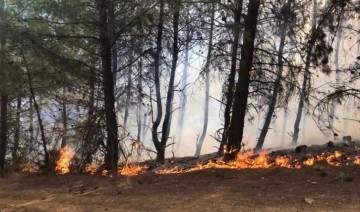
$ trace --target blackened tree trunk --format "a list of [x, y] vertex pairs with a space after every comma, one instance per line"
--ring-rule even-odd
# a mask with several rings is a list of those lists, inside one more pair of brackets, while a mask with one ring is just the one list
[[178, 58], [179, 51], [178, 44], [179, 19], [180, 17], [180, 0], [175, 0], [173, 7], [174, 7], [173, 18], [173, 37], [172, 56], [172, 60], [170, 76], [168, 88], [167, 92], [166, 103], [165, 114], [162, 129], [160, 149], [160, 155], [158, 149], [157, 161], [163, 163], [165, 159], [165, 151], [166, 145], [169, 135], [171, 126], [172, 112], [172, 108], [174, 93], [174, 85], [176, 69]]
[[37, 116], [41, 136], [42, 144], [44, 151], [44, 168], [45, 170], [49, 170], [51, 167], [51, 165], [49, 155], [47, 148], [47, 143], [45, 135], [44, 127], [43, 122], [41, 115], [39, 106], [36, 100], [35, 92], [33, 88], [32, 81], [32, 79], [27, 61], [25, 55], [23, 54], [22, 56], [24, 63], [28, 80], [29, 90], [30, 92]]
[[137, 104], [137, 140], [140, 141], [143, 139], [141, 136], [143, 122], [141, 121], [143, 120], [142, 117], [142, 81], [143, 76], [142, 75], [142, 59], [140, 59], [139, 64], [139, 71], [138, 82], [137, 91], [138, 89], [137, 99], [138, 103]]
[[225, 160], [234, 159], [237, 153], [241, 148], [244, 126], [247, 105], [247, 101], [249, 92], [250, 74], [252, 64], [257, 23], [257, 19], [259, 11], [260, 0], [253, 0], [249, 2], [248, 7], [248, 11], [245, 20], [245, 28], [243, 40], [243, 47], [241, 53], [241, 57], [238, 81], [236, 85], [236, 89], [234, 97], [233, 115], [232, 115], [230, 128], [229, 129], [229, 136], [227, 144], [225, 151]]
[[[130, 65], [128, 72], [127, 80], [126, 91], [126, 97], [125, 108], [124, 115], [123, 126], [126, 131], [128, 120], [130, 107], [131, 97], [132, 79], [131, 74], [132, 76], [132, 68]], [[129, 57], [131, 57], [130, 60], [132, 60], [132, 56]]]
[[278, 70], [276, 78], [274, 84], [274, 88], [270, 101], [264, 124], [259, 137], [257, 144], [255, 148], [255, 151], [259, 151], [261, 150], [263, 145], [274, 113], [276, 105], [280, 87], [283, 70], [283, 54], [285, 43], [287, 33], [289, 26], [289, 16], [292, 0], [288, 0], [286, 4], [286, 10], [284, 14], [283, 20], [283, 24], [281, 30], [281, 35], [278, 54]]
[[158, 128], [160, 124], [162, 117], [162, 103], [160, 87], [160, 58], [162, 50], [162, 37], [164, 25], [164, 0], [160, 0], [160, 12], [159, 17], [158, 30], [156, 40], [156, 51], [154, 61], [154, 80], [155, 86], [156, 104], [157, 112], [155, 120], [153, 120], [152, 133], [152, 137], [154, 145], [157, 151], [157, 161], [161, 163], [161, 159], [165, 157], [164, 153], [165, 152], [161, 150], [166, 148], [162, 147], [158, 137]]
[[108, 5], [107, 1], [103, 0], [98, 0], [99, 24], [100, 46], [100, 51], [102, 74], [102, 82], [104, 97], [106, 124], [106, 130], [107, 138], [105, 158], [105, 168], [110, 171], [116, 173], [117, 169], [117, 165], [119, 157], [118, 134], [118, 128], [116, 114], [115, 109], [114, 86], [114, 79], [112, 71], [111, 62], [111, 49], [110, 40], [108, 32], [108, 18], [107, 11]]
[[65, 100], [66, 92], [66, 88], [64, 85], [63, 89], [63, 93], [62, 106], [62, 125], [63, 123], [62, 135], [61, 148], [65, 147], [67, 143], [67, 124], [68, 120], [67, 113], [67, 105]]
[[7, 92], [1, 91], [0, 96], [0, 108], [1, 112], [0, 117], [0, 176], [2, 173], [3, 168], [4, 170], [5, 164], [5, 159], [7, 146], [8, 140], [7, 134], [8, 128], [7, 124], [8, 106], [8, 100], [9, 100]]
[[286, 103], [284, 110], [283, 120], [282, 129], [281, 140], [280, 145], [281, 147], [285, 145], [285, 139], [287, 128], [288, 112], [288, 103]]
[[17, 166], [19, 162], [18, 159], [18, 155], [20, 136], [20, 127], [21, 129], [20, 116], [21, 104], [22, 98], [20, 97], [17, 98], [17, 103], [15, 117], [15, 125], [14, 140], [14, 144], [12, 150], [12, 157], [13, 163], [16, 167]]
[[315, 35], [317, 18], [317, 0], [313, 0], [313, 5], [312, 26], [310, 38], [310, 39], [307, 45], [306, 54], [305, 64], [304, 75], [301, 88], [299, 101], [297, 111], [296, 119], [295, 119], [293, 136], [292, 140], [292, 144], [295, 145], [297, 144], [299, 135], [300, 129], [299, 125], [301, 120], [304, 107], [305, 100], [307, 95], [308, 85], [310, 78], [310, 67], [312, 54], [316, 39]]
[[231, 110], [233, 105], [235, 88], [235, 79], [237, 64], [238, 51], [239, 47], [240, 33], [241, 25], [240, 21], [241, 21], [242, 12], [243, 0], [237, 0], [237, 7], [234, 11], [234, 15], [233, 34], [234, 36], [232, 44], [231, 57], [231, 62], [230, 73], [228, 77], [227, 92], [225, 93], [226, 101], [224, 115], [224, 127], [221, 141], [218, 153], [221, 156], [224, 152], [224, 145], [226, 145], [228, 141], [228, 136], [231, 119]]
[[203, 129], [198, 141], [196, 147], [195, 157], [199, 157], [207, 131], [208, 124], [209, 106], [209, 101], [210, 97], [209, 93], [210, 89], [210, 67], [212, 54], [213, 42], [213, 34], [215, 18], [215, 2], [212, 3], [211, 17], [210, 24], [209, 39], [207, 56], [205, 65], [204, 69], [205, 77], [205, 101], [204, 114], [204, 118]]
[[5, 165], [5, 161], [7, 145], [8, 141], [7, 132], [8, 125], [7, 121], [8, 111], [8, 105], [9, 97], [7, 92], [6, 91], [6, 75], [5, 73], [6, 71], [4, 67], [5, 48], [6, 42], [6, 32], [4, 27], [4, 23], [2, 23], [4, 19], [4, 0], [0, 0], [0, 19], [1, 17], [0, 24], [1, 22], [0, 29], [0, 84], [0, 138], [0, 176], [2, 173]]
[[33, 101], [31, 95], [29, 98], [29, 123], [30, 121], [29, 126], [29, 151], [30, 153], [33, 149], [34, 141], [34, 116]]
[[86, 126], [85, 133], [81, 150], [81, 156], [82, 160], [80, 165], [83, 166], [88, 165], [86, 164], [91, 164], [92, 160], [92, 155], [95, 151], [98, 144], [97, 143], [97, 137], [96, 133], [94, 129], [95, 115], [94, 116], [95, 107], [94, 109], [95, 103], [95, 74], [94, 70], [89, 70], [90, 73], [89, 78], [89, 100], [87, 104], [88, 109], [87, 114]]

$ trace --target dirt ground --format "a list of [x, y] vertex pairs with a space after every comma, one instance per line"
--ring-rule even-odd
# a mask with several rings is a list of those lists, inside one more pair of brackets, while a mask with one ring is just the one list
[[328, 165], [324, 162], [319, 162], [315, 166], [298, 169], [279, 168], [234, 170], [224, 169], [208, 169], [185, 173], [160, 175], [152, 172], [131, 177], [121, 176], [114, 178], [84, 174], [73, 174], [63, 175], [51, 174], [47, 175], [18, 173], [0, 179], [0, 211], [136, 211], [347, 211], [360, 211], [360, 166], [355, 165], [336, 167]]

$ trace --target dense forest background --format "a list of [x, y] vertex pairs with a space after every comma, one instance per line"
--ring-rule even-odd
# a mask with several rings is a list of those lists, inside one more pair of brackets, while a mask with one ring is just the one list
[[[276, 120], [280, 120], [276, 145], [297, 144], [301, 132], [305, 131], [307, 125], [304, 119], [311, 117], [325, 135], [336, 136], [343, 133], [349, 124], [357, 123], [358, 102], [360, 91], [358, 87], [360, 60], [359, 34], [360, 4], [358, 0], [283, 0], [279, 1], [267, 0], [146, 0], [55, 0], [0, 0], [0, 170], [20, 169], [22, 164], [30, 162], [44, 169], [52, 168], [60, 148], [68, 146], [75, 151], [74, 166], [81, 168], [100, 159], [107, 170], [116, 170], [118, 165], [129, 159], [154, 158], [161, 164], [167, 156], [178, 156], [181, 148], [194, 150], [191, 154], [199, 156], [205, 141], [212, 139], [217, 151], [226, 160], [231, 160], [244, 145], [244, 131], [256, 121], [254, 150], [259, 151], [273, 138], [267, 138], [268, 132], [274, 129]], [[197, 136], [189, 140], [188, 131]]]

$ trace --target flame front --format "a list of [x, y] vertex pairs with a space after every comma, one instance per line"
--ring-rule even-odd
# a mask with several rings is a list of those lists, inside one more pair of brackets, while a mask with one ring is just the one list
[[71, 159], [74, 157], [75, 153], [74, 153], [69, 150], [68, 146], [64, 146], [60, 151], [60, 157], [58, 161], [56, 161], [56, 166], [55, 171], [56, 171], [61, 174], [65, 174], [69, 172], [69, 167]]
[[133, 176], [138, 174], [142, 172], [147, 169], [148, 169], [148, 166], [146, 165], [142, 166], [138, 165], [130, 165], [123, 167], [120, 171], [119, 169], [119, 174], [129, 176]]
[[[349, 157], [344, 153], [338, 151], [322, 153], [317, 155], [283, 155], [269, 154], [266, 152], [262, 152], [255, 156], [253, 149], [249, 151], [239, 152], [236, 158], [236, 160], [225, 163], [221, 158], [213, 159], [206, 162], [199, 162], [191, 168], [189, 168], [189, 164], [185, 164], [184, 168], [181, 164], [175, 164], [168, 166], [159, 167], [154, 173], [161, 174], [172, 174], [190, 172], [199, 170], [212, 168], [229, 169], [248, 169], [269, 168], [276, 167], [293, 168], [298, 169], [304, 166], [312, 166], [319, 161], [325, 161], [330, 165], [335, 166], [355, 164], [360, 166], [360, 156]], [[149, 166], [145, 165], [128, 164], [118, 169], [118, 174], [130, 176], [136, 175], [147, 170]], [[87, 173], [94, 174], [97, 172], [96, 166], [88, 166], [84, 168]], [[110, 177], [112, 176], [107, 170], [103, 170], [101, 175]]]
[[259, 155], [254, 155], [254, 150], [243, 152], [239, 152], [235, 161], [231, 161], [225, 164], [221, 159], [212, 160], [206, 163], [201, 164], [199, 163], [193, 168], [182, 170], [177, 167], [158, 171], [155, 173], [162, 174], [167, 174], [176, 173], [187, 172], [210, 168], [237, 169], [247, 169], [268, 168], [275, 167], [296, 168], [300, 168], [303, 166], [310, 166], [314, 165], [318, 161], [326, 161], [329, 165], [336, 166], [354, 164], [360, 165], [360, 156], [356, 156], [353, 160], [349, 158], [345, 157], [345, 154], [338, 151], [331, 153], [324, 153], [317, 155], [309, 155], [304, 158], [298, 158], [302, 155], [284, 155], [272, 156], [264, 152], [259, 153]]

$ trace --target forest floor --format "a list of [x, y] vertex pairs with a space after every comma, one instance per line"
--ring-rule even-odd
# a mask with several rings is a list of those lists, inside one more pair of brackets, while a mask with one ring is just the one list
[[277, 167], [253, 169], [243, 169], [239, 170], [211, 168], [182, 173], [164, 174], [158, 174], [153, 171], [149, 171], [135, 176], [119, 176], [110, 178], [99, 175], [81, 174], [42, 174], [14, 173], [4, 178], [0, 178], [0, 211], [67, 211], [71, 212], [82, 211], [287, 211], [360, 211], [360, 165], [332, 166], [323, 161], [319, 161], [312, 166], [304, 166], [298, 169]]

